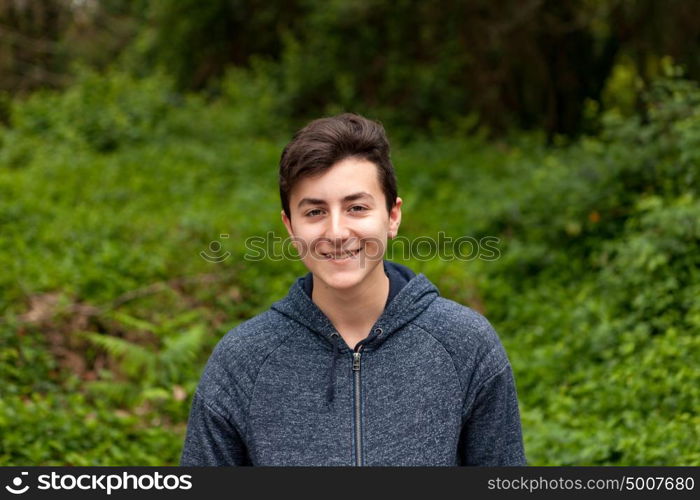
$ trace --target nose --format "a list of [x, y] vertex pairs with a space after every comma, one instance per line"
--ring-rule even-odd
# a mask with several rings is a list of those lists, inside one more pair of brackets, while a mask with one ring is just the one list
[[327, 225], [325, 229], [325, 236], [332, 245], [339, 247], [351, 236], [351, 231], [348, 222], [341, 211], [334, 211], [327, 219]]

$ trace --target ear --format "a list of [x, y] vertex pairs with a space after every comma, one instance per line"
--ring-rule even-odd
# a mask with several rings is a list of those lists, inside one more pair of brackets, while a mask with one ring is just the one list
[[291, 221], [287, 216], [284, 210], [285, 209], [281, 210], [281, 217], [282, 221], [285, 226], [289, 236], [293, 238], [293, 230], [292, 228]]
[[402, 199], [397, 196], [396, 201], [389, 214], [389, 225], [388, 238], [392, 239], [396, 237], [398, 233], [398, 229], [401, 221], [401, 213]]
[[284, 225], [292, 241], [294, 247], [298, 252], [299, 247], [296, 239], [294, 235], [291, 220], [287, 216], [284, 210], [281, 210], [281, 218]]

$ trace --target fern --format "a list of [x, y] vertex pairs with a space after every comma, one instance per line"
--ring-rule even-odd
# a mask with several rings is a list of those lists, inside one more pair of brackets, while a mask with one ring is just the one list
[[117, 321], [135, 330], [147, 331], [148, 332], [153, 332], [157, 330], [157, 325], [141, 319], [134, 317], [122, 312], [115, 312], [110, 315], [112, 319]]
[[191, 363], [195, 359], [198, 352], [203, 346], [206, 332], [203, 325], [196, 325], [176, 336], [167, 338], [164, 342], [164, 348], [159, 354], [159, 361], [166, 367], [171, 367], [175, 368], [184, 363]]
[[186, 311], [178, 315], [171, 319], [163, 321], [160, 325], [156, 326], [153, 331], [160, 334], [165, 335], [188, 324], [200, 320], [201, 312], [194, 310], [190, 311]]
[[137, 401], [135, 396], [138, 396], [138, 392], [135, 393], [132, 386], [128, 383], [109, 380], [97, 380], [89, 383], [89, 387], [91, 392], [102, 399], [104, 399], [128, 406]]
[[118, 317], [130, 326], [151, 332], [161, 339], [160, 347], [146, 347], [134, 342], [108, 335], [94, 332], [78, 332], [79, 335], [104, 351], [117, 362], [121, 371], [129, 380], [125, 382], [102, 380], [90, 384], [95, 392], [120, 403], [129, 405], [173, 399], [172, 386], [181, 385], [192, 377], [184, 367], [193, 364], [198, 354], [202, 352], [206, 342], [206, 327], [202, 324], [195, 324], [187, 328], [176, 328], [198, 318], [198, 313], [190, 311], [179, 315], [172, 319], [157, 325], [123, 314], [114, 315], [115, 320]]
[[[154, 353], [141, 345], [119, 338], [92, 332], [78, 332], [78, 334], [104, 350], [109, 354], [120, 361], [121, 368], [127, 376], [136, 376], [143, 373], [150, 375], [155, 364]], [[146, 378], [151, 379], [148, 375]]]

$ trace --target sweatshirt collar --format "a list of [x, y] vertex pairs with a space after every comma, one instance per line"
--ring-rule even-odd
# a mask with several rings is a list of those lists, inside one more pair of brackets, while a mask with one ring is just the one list
[[[412, 270], [405, 266], [385, 260], [384, 265], [385, 272], [390, 280], [390, 290], [385, 308], [366, 339], [361, 342], [369, 349], [377, 348], [387, 338], [421, 313], [439, 296], [439, 291], [422, 272], [416, 275]], [[326, 339], [332, 345], [334, 341], [333, 334], [337, 334], [336, 329], [327, 317], [313, 301], [305, 289], [309, 287], [306, 280], [311, 280], [311, 272], [307, 275], [297, 278], [290, 288], [286, 297], [272, 304], [273, 309], [297, 322]]]
[[[392, 300], [399, 292], [416, 274], [411, 269], [403, 265], [384, 260], [383, 265], [385, 274], [389, 279], [389, 293], [385, 305], [385, 309]], [[313, 284], [313, 275], [309, 271], [301, 280], [302, 288], [309, 298], [312, 298]]]

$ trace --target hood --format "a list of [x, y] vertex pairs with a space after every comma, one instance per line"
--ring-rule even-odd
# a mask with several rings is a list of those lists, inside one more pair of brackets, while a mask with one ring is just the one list
[[[438, 290], [423, 273], [417, 275], [408, 267], [385, 260], [384, 265], [385, 272], [390, 279], [390, 290], [387, 304], [383, 312], [373, 326], [367, 337], [356, 345], [355, 349], [375, 350], [380, 347], [385, 340], [424, 311], [439, 295]], [[305, 279], [311, 279], [310, 273], [303, 277], [298, 278], [291, 287], [287, 296], [273, 304], [271, 308], [305, 327], [325, 339], [332, 350], [329, 361], [328, 384], [326, 390], [326, 400], [329, 405], [333, 404], [336, 380], [336, 364], [340, 351], [346, 351], [348, 348], [331, 322], [314, 302], [304, 289]]]
[[[367, 338], [361, 342], [367, 349], [376, 349], [389, 337], [424, 311], [440, 294], [437, 288], [423, 273], [416, 274], [408, 267], [385, 260], [384, 265], [387, 276], [393, 276], [389, 302], [371, 330]], [[304, 280], [311, 277], [309, 272], [306, 276], [297, 278], [290, 288], [286, 297], [272, 304], [271, 308], [299, 323], [327, 340], [332, 348], [337, 342], [338, 333], [328, 318], [312, 300], [304, 290]], [[397, 292], [394, 285], [397, 281], [406, 283]], [[391, 292], [396, 294], [391, 298]]]

